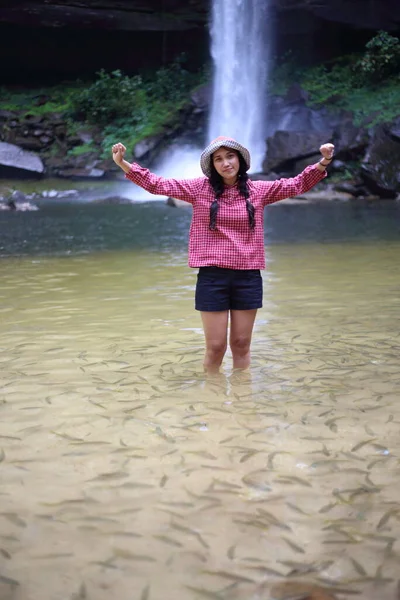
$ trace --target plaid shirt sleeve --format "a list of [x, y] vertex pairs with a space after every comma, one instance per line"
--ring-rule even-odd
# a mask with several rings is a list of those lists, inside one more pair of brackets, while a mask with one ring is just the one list
[[291, 178], [284, 178], [274, 181], [258, 181], [259, 191], [263, 198], [263, 206], [282, 200], [306, 193], [308, 191], [327, 176], [327, 172], [319, 170], [316, 165], [308, 165], [298, 176]]
[[194, 204], [204, 185], [205, 177], [190, 179], [184, 179], [180, 180], [158, 176], [137, 164], [133, 163], [130, 170], [125, 176], [129, 180], [141, 187], [150, 193], [157, 195], [168, 196]]

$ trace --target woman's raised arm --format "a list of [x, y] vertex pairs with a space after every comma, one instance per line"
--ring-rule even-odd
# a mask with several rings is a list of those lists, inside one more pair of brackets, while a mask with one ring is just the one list
[[112, 146], [112, 156], [114, 161], [125, 173], [126, 178], [150, 193], [156, 195], [167, 196], [181, 200], [189, 203], [194, 204], [199, 195], [203, 193], [204, 186], [208, 184], [205, 177], [189, 179], [181, 179], [165, 178], [155, 174], [135, 163], [131, 164], [124, 159], [126, 149], [123, 144], [118, 143]]

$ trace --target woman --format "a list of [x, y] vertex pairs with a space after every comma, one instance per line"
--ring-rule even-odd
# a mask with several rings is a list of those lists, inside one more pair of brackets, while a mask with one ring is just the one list
[[308, 166], [297, 177], [272, 181], [251, 181], [247, 173], [250, 167], [250, 155], [248, 150], [235, 140], [222, 136], [212, 141], [201, 154], [200, 163], [205, 177], [184, 180], [168, 179], [156, 175], [135, 163], [131, 164], [124, 159], [126, 148], [120, 142], [112, 146], [113, 161], [125, 172], [128, 179], [153, 194], [170, 196], [193, 204], [193, 213], [189, 237], [189, 267], [199, 268], [196, 287], [195, 308], [201, 313], [206, 343], [204, 367], [208, 373], [218, 372], [227, 348], [228, 321], [230, 315], [230, 331], [229, 344], [232, 352], [234, 369], [246, 369], [250, 364], [250, 345], [257, 309], [262, 307], [262, 281], [260, 270], [265, 268], [264, 232], [264, 221], [263, 210], [266, 205], [307, 192], [326, 176], [326, 168], [333, 159], [334, 146], [326, 143], [320, 147], [322, 158], [318, 163]]

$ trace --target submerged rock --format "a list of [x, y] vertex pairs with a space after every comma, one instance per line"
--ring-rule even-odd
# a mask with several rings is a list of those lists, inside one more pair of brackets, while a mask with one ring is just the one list
[[337, 597], [329, 590], [314, 584], [300, 581], [291, 581], [277, 584], [272, 586], [270, 600], [336, 600]]
[[177, 208], [187, 208], [192, 206], [190, 203], [177, 199], [170, 197], [169, 197], [166, 202], [168, 206], [174, 207]]
[[67, 169], [62, 169], [58, 172], [58, 176], [63, 178], [80, 179], [98, 179], [104, 177], [105, 173], [102, 169], [94, 168], [65, 168]]

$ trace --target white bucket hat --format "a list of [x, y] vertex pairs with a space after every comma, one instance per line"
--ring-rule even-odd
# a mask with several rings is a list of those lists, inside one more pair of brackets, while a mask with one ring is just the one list
[[200, 161], [200, 165], [203, 172], [207, 177], [211, 177], [211, 155], [217, 150], [222, 147], [230, 148], [238, 151], [244, 159], [246, 166], [246, 172], [250, 167], [250, 154], [248, 150], [234, 139], [223, 136], [219, 136], [210, 143], [201, 154]]

